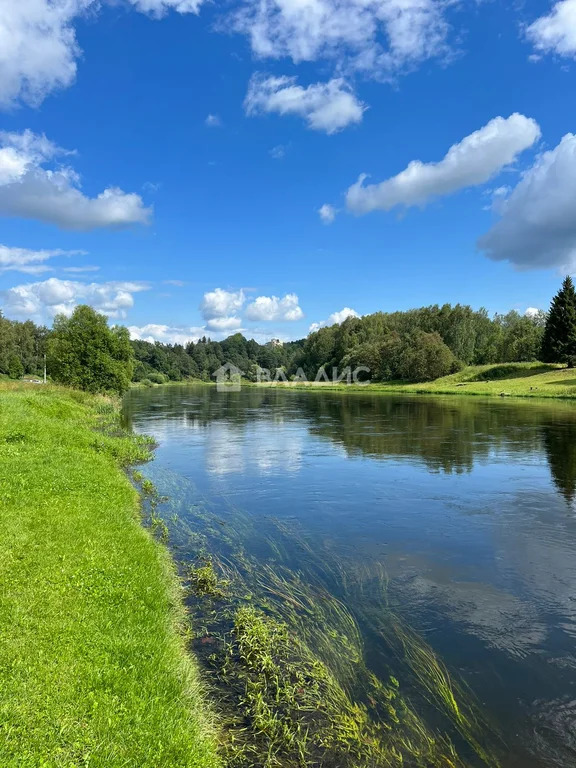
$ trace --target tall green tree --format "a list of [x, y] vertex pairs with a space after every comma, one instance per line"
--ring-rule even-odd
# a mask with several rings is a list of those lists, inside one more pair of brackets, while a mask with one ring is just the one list
[[422, 331], [417, 331], [407, 337], [405, 347], [399, 358], [398, 365], [398, 378], [407, 381], [430, 381], [458, 371], [463, 366], [451, 350], [443, 341], [438, 333], [426, 333]]
[[109, 327], [106, 317], [88, 306], [82, 305], [76, 308], [70, 318], [60, 315], [55, 318], [53, 330], [49, 338], [47, 357], [49, 373], [55, 381], [73, 387], [91, 392], [111, 392], [122, 393], [128, 389], [133, 374], [134, 355], [127, 329], [119, 326]]
[[567, 276], [563, 282], [562, 287], [553, 300], [547, 317], [541, 349], [541, 357], [544, 362], [559, 363], [567, 363], [572, 368], [576, 363], [576, 291], [571, 277]]

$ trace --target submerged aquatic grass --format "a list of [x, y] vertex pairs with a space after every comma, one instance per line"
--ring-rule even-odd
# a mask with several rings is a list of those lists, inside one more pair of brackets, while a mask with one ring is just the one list
[[[498, 765], [490, 746], [498, 740], [484, 722], [470, 691], [454, 680], [424, 640], [403, 625], [389, 608], [387, 574], [379, 563], [361, 565], [335, 557], [330, 546], [312, 545], [296, 528], [271, 518], [256, 525], [248, 514], [228, 502], [226, 509], [219, 505], [217, 513], [177, 475], [166, 471], [154, 479], [169, 496], [166, 508], [170, 522], [170, 545], [180, 561], [190, 596], [188, 603], [196, 635], [192, 646], [209, 673], [215, 697], [219, 701], [224, 730], [223, 754], [231, 768], [384, 768], [398, 766], [457, 768]], [[378, 637], [378, 668], [367, 662], [366, 630]], [[292, 559], [295, 548], [299, 553], [297, 570]], [[431, 720], [426, 716], [432, 706], [437, 715]]]
[[270, 609], [266, 611], [249, 604], [246, 598], [226, 603], [212, 591], [207, 600], [220, 600], [216, 610], [210, 615], [210, 608], [200, 608], [195, 623], [199, 626], [204, 620], [204, 635], [196, 640], [197, 652], [205, 651], [205, 660], [212, 673], [214, 685], [223, 705], [223, 716], [228, 735], [223, 747], [226, 764], [233, 768], [245, 768], [249, 766], [297, 768], [364, 766], [401, 766], [408, 748], [414, 757], [419, 751], [426, 760], [421, 765], [449, 765], [440, 759], [433, 738], [415, 749], [406, 741], [393, 735], [394, 727], [402, 722], [407, 707], [398, 690], [398, 681], [392, 678], [386, 686], [373, 677], [374, 695], [386, 702], [378, 720], [371, 716], [366, 706], [349, 695], [332, 670], [305, 641], [295, 626]]
[[[227, 745], [228, 764], [232, 766], [259, 765], [266, 766], [299, 766], [394, 765], [399, 764], [390, 751], [379, 741], [376, 727], [363, 707], [351, 701], [327, 667], [285, 623], [251, 606], [241, 606], [236, 611], [230, 639], [222, 644], [221, 657], [213, 653], [212, 659], [220, 679], [232, 691], [237, 691], [240, 705], [236, 713], [236, 736]], [[240, 741], [237, 734], [243, 725], [248, 725], [248, 739]]]

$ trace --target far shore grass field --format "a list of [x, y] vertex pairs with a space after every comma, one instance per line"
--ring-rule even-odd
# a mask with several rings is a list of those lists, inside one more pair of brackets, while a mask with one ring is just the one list
[[493, 396], [508, 397], [576, 399], [576, 369], [538, 363], [511, 363], [467, 367], [458, 373], [428, 382], [416, 383], [390, 382], [364, 383], [347, 385], [343, 383], [337, 384], [323, 382], [306, 384], [293, 382], [276, 384], [265, 383], [254, 385], [262, 387], [282, 387], [302, 389], [321, 389], [325, 391], [355, 391], [369, 393], [403, 393], [412, 394]]
[[120, 434], [116, 407], [110, 400], [56, 387], [0, 382], [0, 767], [11, 768], [217, 768], [216, 733], [211, 724], [196, 666], [186, 652], [181, 590], [168, 551], [140, 524], [138, 495], [122, 468], [146, 457], [149, 448], [143, 439]]

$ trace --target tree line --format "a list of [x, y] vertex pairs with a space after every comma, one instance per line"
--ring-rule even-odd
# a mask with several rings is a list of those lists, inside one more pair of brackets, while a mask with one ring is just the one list
[[21, 378], [24, 374], [37, 376], [41, 375], [43, 371], [47, 340], [49, 329], [43, 326], [39, 326], [30, 321], [21, 322], [11, 321], [4, 317], [0, 310], [0, 373], [15, 379]]
[[0, 373], [15, 378], [41, 375], [45, 359], [51, 379], [89, 391], [125, 391], [133, 380], [151, 384], [194, 378], [209, 381], [223, 364], [230, 363], [238, 367], [247, 379], [256, 380], [260, 368], [281, 372], [288, 379], [304, 374], [313, 380], [320, 368], [364, 367], [370, 369], [366, 376], [374, 380], [426, 381], [441, 377], [468, 365], [537, 361], [576, 365], [576, 292], [571, 278], [567, 276], [548, 313], [539, 312], [524, 316], [515, 311], [491, 317], [485, 309], [475, 310], [465, 305], [435, 305], [417, 309], [347, 318], [343, 323], [321, 328], [302, 340], [280, 344], [260, 344], [237, 333], [222, 341], [214, 341], [206, 337], [186, 345], [130, 340], [127, 329], [120, 326], [109, 327], [106, 318], [87, 306], [76, 307], [71, 317], [57, 316], [51, 330], [28, 321], [22, 323], [9, 320], [0, 314]]
[[371, 371], [365, 375], [376, 380], [402, 379], [408, 381], [430, 380], [456, 371], [464, 365], [492, 363], [534, 361], [539, 359], [546, 320], [544, 313], [524, 317], [515, 311], [490, 318], [486, 310], [474, 311], [470, 306], [446, 305], [392, 313], [379, 312], [359, 318], [351, 316], [341, 324], [319, 329], [304, 339], [279, 345], [260, 344], [237, 333], [222, 341], [215, 341], [205, 338], [185, 346], [133, 341], [136, 362], [134, 376], [136, 380], [150, 380], [154, 383], [191, 377], [211, 381], [215, 371], [227, 362], [239, 368], [247, 379], [256, 380], [259, 367], [275, 372], [279, 368], [287, 379], [303, 373], [312, 381], [320, 368], [368, 367]]

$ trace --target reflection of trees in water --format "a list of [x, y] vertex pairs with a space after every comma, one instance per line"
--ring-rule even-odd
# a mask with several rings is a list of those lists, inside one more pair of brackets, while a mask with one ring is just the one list
[[545, 450], [554, 483], [569, 503], [576, 497], [576, 410], [571, 403], [515, 403], [495, 401], [487, 402], [463, 398], [457, 401], [447, 398], [426, 399], [396, 398], [385, 396], [343, 396], [314, 393], [299, 400], [304, 411], [313, 417], [311, 432], [336, 442], [345, 447], [349, 455], [400, 457], [415, 457], [423, 461], [428, 468], [447, 473], [472, 471], [474, 461], [482, 460], [496, 450], [518, 455]]
[[475, 461], [483, 460], [496, 450], [519, 455], [545, 451], [554, 482], [568, 502], [576, 497], [576, 409], [571, 403], [541, 402], [480, 401], [472, 398], [418, 397], [288, 391], [281, 389], [244, 389], [240, 392], [218, 393], [214, 387], [205, 386], [192, 389], [170, 386], [151, 390], [135, 390], [126, 398], [124, 412], [127, 425], [131, 424], [134, 415], [152, 408], [167, 423], [184, 420], [189, 427], [205, 429], [215, 422], [226, 421], [230, 429], [242, 433], [246, 425], [256, 421], [276, 424], [291, 420], [303, 421], [311, 434], [341, 445], [349, 455], [419, 459], [432, 471], [463, 473], [471, 471]]
[[576, 409], [569, 403], [515, 403], [495, 401], [488, 402], [462, 398], [457, 401], [442, 398], [430, 399], [391, 398], [386, 396], [356, 397], [326, 396], [310, 397], [301, 404], [315, 418], [310, 431], [344, 445], [349, 455], [357, 455], [419, 458], [430, 469], [447, 473], [472, 471], [474, 461], [483, 460], [495, 451], [521, 455], [545, 450], [554, 483], [569, 502], [576, 496]]
[[550, 423], [543, 427], [544, 443], [552, 476], [557, 487], [568, 502], [572, 502], [576, 494], [576, 421], [557, 423]]
[[321, 399], [310, 398], [308, 409], [314, 412], [317, 421], [310, 431], [341, 443], [350, 455], [361, 454], [370, 456], [413, 457], [420, 459], [429, 469], [446, 473], [471, 471], [475, 460], [483, 459], [496, 450], [504, 450], [512, 454], [541, 449], [537, 412], [530, 408], [523, 410], [499, 403], [490, 404], [467, 400], [393, 398], [380, 396]]
[[156, 388], [131, 390], [123, 402], [123, 417], [129, 427], [139, 413], [156, 413], [165, 421], [176, 420], [181, 422], [183, 418], [196, 427], [208, 427], [212, 422], [223, 420], [245, 424], [263, 416], [259, 411], [264, 406], [273, 405], [282, 393], [276, 390], [254, 389], [245, 389], [240, 392], [217, 392], [216, 388], [208, 385], [191, 385], [191, 387], [170, 385]]

